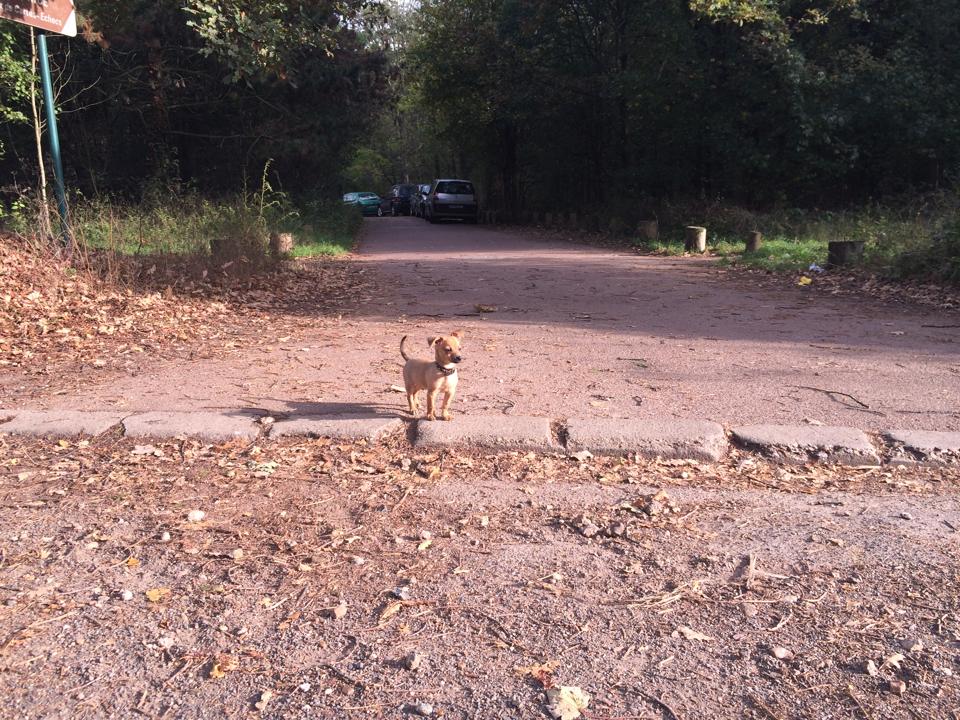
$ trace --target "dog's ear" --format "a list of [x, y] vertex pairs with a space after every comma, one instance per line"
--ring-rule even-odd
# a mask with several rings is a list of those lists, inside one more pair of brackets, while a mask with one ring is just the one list
[[462, 341], [464, 335], [464, 331], [460, 330], [458, 330], [451, 333], [451, 336], [456, 337], [457, 339]]
[[439, 336], [428, 337], [428, 347], [432, 347], [436, 344], [442, 341], [443, 337]]

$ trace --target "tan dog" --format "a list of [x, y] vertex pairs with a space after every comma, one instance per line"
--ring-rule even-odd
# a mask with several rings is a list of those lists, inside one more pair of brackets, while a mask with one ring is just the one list
[[437, 336], [428, 339], [428, 345], [434, 349], [435, 360], [425, 360], [409, 357], [404, 350], [405, 336], [401, 339], [400, 352], [406, 362], [403, 369], [403, 376], [410, 413], [415, 416], [418, 411], [417, 394], [422, 390], [427, 390], [427, 420], [435, 420], [437, 413], [437, 401], [440, 391], [445, 393], [440, 415], [441, 420], [450, 420], [449, 406], [455, 396], [458, 379], [456, 365], [462, 360], [460, 349], [463, 336], [463, 331], [456, 331], [447, 337]]

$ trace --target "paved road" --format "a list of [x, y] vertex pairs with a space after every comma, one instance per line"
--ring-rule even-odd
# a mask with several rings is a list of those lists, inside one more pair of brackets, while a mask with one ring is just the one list
[[[759, 422], [798, 423], [808, 420], [868, 428], [960, 429], [960, 330], [922, 327], [938, 322], [928, 311], [909, 311], [866, 301], [823, 296], [813, 288], [757, 289], [744, 278], [703, 259], [648, 257], [529, 237], [518, 232], [455, 224], [432, 225], [415, 218], [367, 219], [359, 260], [378, 278], [376, 294], [340, 322], [331, 322], [272, 350], [252, 350], [247, 357], [166, 364], [135, 378], [119, 379], [78, 396], [51, 398], [49, 406], [145, 409], [252, 406], [303, 411], [390, 414], [402, 409], [403, 397], [388, 388], [400, 383], [398, 345], [401, 335], [411, 335], [427, 356], [426, 336], [461, 329], [466, 330], [465, 358], [455, 412], [526, 414], [560, 417], [667, 417], [711, 419], [726, 424]], [[477, 313], [476, 305], [496, 306], [496, 313]]]

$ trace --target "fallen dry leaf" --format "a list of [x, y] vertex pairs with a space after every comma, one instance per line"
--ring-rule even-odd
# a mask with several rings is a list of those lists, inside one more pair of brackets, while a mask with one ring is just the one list
[[587, 708], [591, 697], [580, 688], [575, 686], [562, 686], [555, 688], [546, 689], [547, 710], [555, 720], [575, 720], [583, 715], [581, 711]]
[[267, 690], [261, 692], [259, 700], [255, 704], [255, 708], [261, 712], [261, 713], [265, 712], [267, 706], [273, 698], [274, 696], [272, 692]]
[[146, 591], [145, 595], [148, 601], [154, 603], [158, 603], [168, 598], [171, 594], [171, 590], [168, 588], [154, 588]]
[[231, 655], [224, 654], [216, 656], [208, 676], [212, 679], [219, 679], [225, 677], [228, 672], [232, 672], [239, 668], [239, 660]]

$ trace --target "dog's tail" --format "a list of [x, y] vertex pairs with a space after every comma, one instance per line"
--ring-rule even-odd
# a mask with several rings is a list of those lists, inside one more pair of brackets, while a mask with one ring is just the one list
[[406, 353], [404, 349], [404, 345], [406, 340], [407, 340], [407, 336], [403, 336], [401, 340], [400, 347], [400, 353], [405, 361], [410, 359]]

